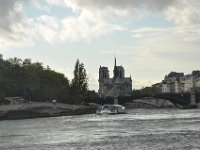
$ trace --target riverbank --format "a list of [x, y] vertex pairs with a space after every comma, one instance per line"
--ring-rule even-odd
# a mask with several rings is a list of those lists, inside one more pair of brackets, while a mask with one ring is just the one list
[[25, 119], [37, 118], [50, 117], [62, 116], [73, 115], [78, 115], [95, 113], [98, 106], [96, 105], [74, 105], [59, 103], [38, 102], [31, 102], [33, 103], [29, 103], [14, 105], [6, 105], [0, 106], [0, 120], [6, 120]]

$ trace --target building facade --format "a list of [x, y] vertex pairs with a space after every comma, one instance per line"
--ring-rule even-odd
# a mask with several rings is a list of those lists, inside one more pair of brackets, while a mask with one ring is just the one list
[[183, 80], [182, 78], [184, 77], [184, 73], [171, 72], [167, 75], [166, 75], [164, 79], [161, 83], [162, 86], [161, 93], [179, 93], [183, 92]]
[[194, 89], [196, 92], [200, 92], [200, 71], [198, 70], [192, 72], [193, 78], [194, 82], [193, 80]]
[[197, 77], [196, 80], [196, 88], [197, 92], [200, 92], [200, 77]]
[[[182, 73], [172, 72], [165, 76], [164, 80], [161, 82], [156, 84], [160, 86], [157, 86], [157, 88], [160, 88], [161, 93], [189, 93], [193, 91], [200, 92], [200, 71], [196, 70], [198, 71], [194, 71], [190, 74], [185, 75]], [[156, 86], [154, 85], [153, 85], [154, 87]], [[159, 91], [158, 89], [157, 91]]]
[[194, 79], [192, 75], [191, 74], [187, 74], [189, 75], [184, 76], [184, 92], [191, 92], [192, 86], [193, 88], [193, 83]]
[[161, 89], [162, 93], [170, 93], [170, 84], [166, 82], [164, 83], [162, 83], [162, 91]]
[[113, 97], [126, 96], [130, 96], [130, 94], [132, 91], [132, 81], [131, 77], [125, 77], [125, 71], [123, 67], [121, 66], [117, 66], [116, 63], [116, 57], [115, 59], [115, 63], [113, 73], [113, 78], [110, 78], [109, 75], [109, 71], [107, 67], [101, 67], [100, 65], [99, 72], [99, 89], [98, 93], [100, 97]]

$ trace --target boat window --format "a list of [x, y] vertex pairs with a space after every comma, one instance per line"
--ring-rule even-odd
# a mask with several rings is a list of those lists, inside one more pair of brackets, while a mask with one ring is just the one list
[[106, 109], [110, 110], [110, 107], [108, 106], [104, 106], [103, 110], [104, 109]]

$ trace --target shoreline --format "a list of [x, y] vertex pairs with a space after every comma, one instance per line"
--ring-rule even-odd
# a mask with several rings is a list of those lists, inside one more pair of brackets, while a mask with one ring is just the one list
[[15, 105], [6, 105], [0, 106], [0, 121], [5, 120], [9, 120], [28, 119], [39, 118], [52, 117], [65, 116], [76, 115], [80, 115], [96, 113], [96, 109], [99, 107], [96, 105], [74, 105], [59, 103], [53, 104], [55, 103], [39, 102], [32, 102], [34, 103], [30, 103]]
[[[99, 107], [100, 105], [92, 103], [87, 105], [76, 105], [60, 103], [42, 102], [30, 102], [32, 103], [28, 103], [9, 105], [0, 105], [0, 121], [7, 120], [17, 120], [24, 119], [45, 118], [50, 117], [69, 116], [79, 115], [90, 114], [94, 114]], [[193, 107], [190, 105], [186, 107], [172, 107], [171, 103], [166, 103], [164, 106], [163, 103], [159, 103], [159, 106], [157, 102], [153, 100], [148, 103], [146, 103], [145, 99], [141, 99], [137, 101], [135, 101], [132, 103], [127, 103], [126, 107], [129, 109], [140, 108], [150, 109], [167, 108], [191, 109], [199, 109], [200, 107], [200, 103], [199, 103]]]

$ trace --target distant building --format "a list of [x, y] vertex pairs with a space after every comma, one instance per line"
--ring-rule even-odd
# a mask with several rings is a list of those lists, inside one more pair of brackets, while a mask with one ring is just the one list
[[165, 79], [178, 79], [184, 76], [184, 73], [172, 72], [170, 72], [166, 77], [165, 75]]
[[197, 78], [196, 79], [196, 91], [200, 92], [200, 77], [199, 77]]
[[197, 78], [198, 77], [200, 77], [200, 71], [198, 70], [195, 71], [194, 72], [193, 70], [192, 75]]
[[193, 80], [193, 82], [194, 90], [198, 92], [200, 92], [200, 71], [198, 70], [192, 72], [194, 82]]
[[182, 77], [178, 79], [174, 82], [174, 93], [183, 93], [184, 91], [184, 81], [183, 83]]
[[161, 89], [162, 93], [170, 93], [170, 84], [167, 82], [163, 82], [162, 84], [162, 88], [161, 86], [162, 90]]
[[194, 80], [192, 75], [191, 74], [187, 74], [189, 75], [184, 76], [184, 92], [191, 92], [191, 90], [193, 86], [193, 80]]
[[109, 75], [109, 71], [107, 67], [101, 67], [100, 65], [99, 72], [99, 90], [98, 92], [100, 97], [112, 97], [125, 96], [129, 96], [132, 91], [132, 81], [131, 77], [125, 77], [125, 71], [123, 67], [121, 66], [117, 66], [116, 63], [116, 57], [115, 59], [115, 63], [113, 73], [114, 74], [113, 78], [110, 78]]
[[[160, 88], [161, 93], [187, 93], [192, 91], [193, 90], [200, 92], [200, 71], [196, 70], [198, 71], [193, 71], [192, 74], [189, 74], [185, 75], [182, 73], [172, 72], [165, 76], [164, 80], [160, 83], [158, 84], [157, 88]], [[155, 87], [155, 85], [152, 86]]]
[[179, 93], [183, 92], [183, 80], [182, 78], [184, 77], [184, 73], [170, 72], [169, 74], [165, 76], [164, 80], [162, 82], [162, 87], [161, 85], [162, 89], [161, 92], [164, 93]]
[[192, 90], [199, 91], [200, 91], [200, 71], [196, 70], [198, 71], [193, 71], [192, 74], [187, 74], [189, 75], [184, 76], [184, 92], [191, 92]]

